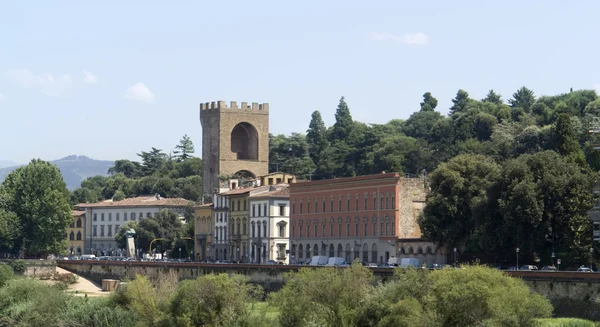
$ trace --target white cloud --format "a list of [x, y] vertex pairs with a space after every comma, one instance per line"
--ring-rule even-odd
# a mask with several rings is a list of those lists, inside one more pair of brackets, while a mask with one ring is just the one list
[[84, 82], [86, 83], [93, 84], [97, 83], [98, 79], [97, 78], [94, 74], [90, 72], [84, 71]]
[[409, 33], [401, 35], [396, 35], [389, 33], [382, 33], [372, 32], [370, 36], [372, 40], [381, 41], [391, 41], [400, 43], [406, 45], [429, 45], [430, 41], [429, 37], [423, 33]]
[[7, 72], [8, 78], [14, 82], [28, 88], [38, 88], [43, 95], [54, 97], [59, 97], [65, 94], [69, 89], [73, 88], [74, 84], [73, 78], [68, 74], [57, 75], [56, 77], [50, 74], [39, 74], [37, 75], [26, 69], [14, 69]]
[[149, 103], [154, 102], [154, 95], [144, 83], [138, 82], [127, 89], [125, 93], [125, 98], [127, 99], [140, 101]]

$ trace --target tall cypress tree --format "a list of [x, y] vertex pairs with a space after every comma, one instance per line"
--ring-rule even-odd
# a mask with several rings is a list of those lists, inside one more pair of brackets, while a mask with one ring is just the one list
[[580, 146], [576, 139], [575, 134], [571, 120], [568, 114], [559, 114], [556, 124], [556, 148], [558, 153], [564, 156], [570, 156], [577, 155], [581, 151]]
[[332, 128], [330, 135], [329, 141], [333, 143], [333, 142], [337, 140], [341, 141], [345, 141], [350, 135], [353, 128], [354, 122], [350, 113], [350, 111], [344, 97], [341, 97], [336, 111], [335, 116], [336, 121]]
[[329, 143], [327, 139], [327, 128], [326, 128], [319, 111], [314, 111], [312, 115], [308, 131], [307, 129], [306, 139], [309, 149], [308, 149], [310, 158], [312, 159], [315, 164], [318, 164], [320, 156], [327, 147]]

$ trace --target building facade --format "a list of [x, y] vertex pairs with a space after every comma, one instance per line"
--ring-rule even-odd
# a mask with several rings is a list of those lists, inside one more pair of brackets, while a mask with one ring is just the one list
[[75, 207], [81, 210], [85, 210], [86, 221], [85, 228], [85, 236], [84, 253], [88, 254], [105, 255], [119, 255], [124, 252], [124, 249], [119, 249], [114, 238], [122, 225], [130, 221], [137, 221], [151, 217], [159, 213], [161, 210], [166, 209], [175, 212], [183, 219], [186, 207], [191, 201], [181, 198], [163, 198], [158, 195], [152, 196], [142, 196], [116, 201], [108, 200], [101, 202], [80, 204]]
[[219, 188], [219, 176], [226, 175], [236, 175], [251, 178], [268, 174], [269, 150], [269, 103], [260, 104], [256, 103], [249, 105], [243, 101], [239, 107], [237, 103], [232, 101], [229, 106], [223, 101], [212, 102], [200, 104], [200, 120], [202, 127], [203, 186], [205, 195], [213, 194], [216, 188]]
[[290, 185], [291, 223], [291, 262], [296, 263], [303, 263], [318, 255], [344, 258], [348, 263], [358, 259], [364, 262], [383, 264], [391, 258], [417, 257], [423, 263], [445, 263], [445, 251], [434, 244], [422, 239], [417, 219], [425, 204], [426, 190], [423, 178], [404, 178], [396, 173], [383, 173], [374, 175], [305, 182]]
[[250, 217], [250, 261], [256, 263], [264, 263], [270, 260], [273, 260], [280, 263], [289, 264], [289, 190], [287, 184], [280, 184], [276, 186], [270, 186], [267, 192], [254, 194], [249, 197]]
[[73, 210], [72, 213], [73, 220], [69, 226], [66, 230], [67, 250], [67, 254], [70, 256], [81, 256], [84, 252], [84, 236], [85, 238], [84, 230], [86, 218], [85, 211], [81, 211]]
[[195, 258], [192, 260], [199, 261], [213, 261], [214, 255], [214, 246], [213, 242], [214, 232], [214, 226], [213, 209], [212, 211], [213, 203], [201, 205], [194, 207], [194, 231], [195, 235], [194, 240], [194, 248]]

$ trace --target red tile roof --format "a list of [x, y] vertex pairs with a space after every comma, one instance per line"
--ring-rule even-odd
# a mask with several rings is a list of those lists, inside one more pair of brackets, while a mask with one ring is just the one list
[[152, 196], [141, 196], [133, 198], [129, 198], [119, 201], [106, 200], [106, 201], [95, 203], [85, 203], [79, 204], [75, 207], [82, 208], [93, 208], [116, 207], [181, 207], [186, 206], [192, 201], [181, 198], [167, 198]]
[[76, 210], [72, 210], [72, 216], [76, 217], [81, 216], [85, 214], [85, 211]]
[[271, 190], [271, 189], [267, 192], [258, 193], [250, 196], [252, 198], [274, 197], [289, 197], [290, 193], [289, 194], [289, 189], [287, 184], [280, 184], [272, 187], [276, 189]]

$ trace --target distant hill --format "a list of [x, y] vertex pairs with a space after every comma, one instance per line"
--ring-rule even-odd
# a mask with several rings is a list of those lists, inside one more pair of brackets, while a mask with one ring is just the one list
[[11, 161], [5, 160], [0, 160], [0, 169], [3, 168], [17, 166], [20, 164]]
[[[114, 165], [114, 161], [96, 160], [85, 156], [71, 155], [58, 160], [50, 161], [58, 167], [62, 174], [69, 191], [79, 187], [82, 181], [87, 178], [98, 175], [108, 175], [108, 169]], [[15, 166], [0, 168], [0, 183], [4, 180], [9, 173], [23, 165]]]

